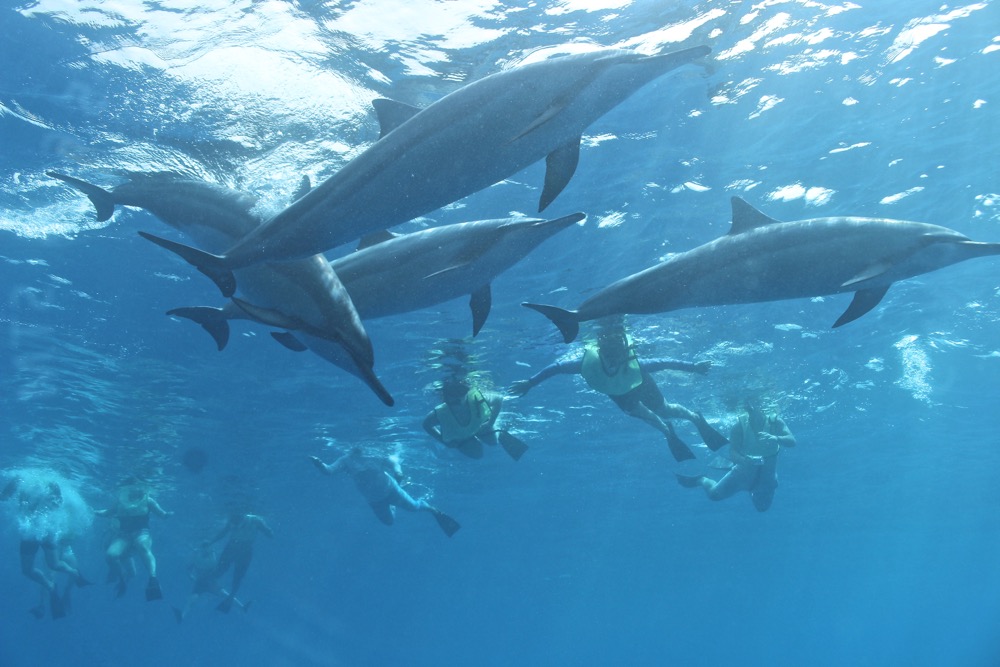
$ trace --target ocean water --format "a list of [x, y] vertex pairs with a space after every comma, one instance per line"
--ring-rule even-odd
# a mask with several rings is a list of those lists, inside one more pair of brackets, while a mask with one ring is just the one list
[[[536, 0], [425, 0], [158, 2], [38, 0], [9, 2], [0, 12], [0, 286], [0, 466], [5, 476], [57, 477], [91, 508], [108, 507], [125, 475], [140, 475], [172, 516], [151, 521], [164, 601], [143, 600], [143, 569], [120, 600], [104, 579], [108, 520], [78, 511], [75, 552], [93, 586], [75, 590], [65, 619], [33, 618], [40, 590], [19, 572], [17, 507], [0, 506], [0, 661], [2, 665], [884, 665], [986, 667], [1000, 664], [1000, 492], [994, 474], [1000, 464], [1000, 259], [978, 259], [896, 284], [877, 308], [854, 323], [832, 330], [850, 295], [633, 316], [627, 320], [640, 356], [712, 361], [708, 375], [656, 374], [667, 398], [698, 410], [724, 431], [741, 396], [760, 396], [778, 408], [799, 442], [779, 460], [780, 485], [770, 512], [757, 513], [745, 493], [717, 503], [679, 485], [663, 438], [573, 377], [556, 377], [505, 405], [505, 424], [531, 447], [517, 463], [493, 447], [478, 461], [438, 446], [421, 430], [422, 417], [440, 401], [435, 384], [456, 366], [501, 389], [571, 352], [548, 322], [518, 304], [529, 300], [569, 306], [620, 278], [728, 232], [732, 195], [783, 221], [845, 214], [942, 224], [981, 241], [1000, 241], [997, 151], [1000, 146], [1000, 9], [995, 2]], [[602, 45], [657, 53], [703, 44], [713, 55], [652, 82], [587, 129], [575, 178], [544, 215], [587, 212], [588, 220], [556, 235], [493, 283], [493, 313], [474, 339], [466, 299], [365, 323], [376, 351], [376, 370], [397, 401], [388, 409], [356, 379], [312, 354], [295, 354], [272, 342], [266, 327], [238, 321], [222, 353], [195, 324], [163, 315], [171, 307], [222, 304], [216, 288], [182, 261], [138, 237], [138, 230], [179, 237], [145, 210], [122, 208], [102, 223], [85, 197], [44, 174], [55, 169], [111, 188], [128, 171], [181, 170], [258, 196], [262, 216], [286, 206], [303, 174], [321, 182], [379, 137], [370, 100], [385, 96], [422, 107], [471, 81], [525, 61]], [[192, 589], [187, 568], [196, 545], [215, 531], [235, 504], [265, 516], [275, 538], [260, 537], [240, 595], [253, 603], [247, 613], [220, 614], [202, 599], [180, 625], [172, 614]], [[331, 460], [355, 443], [398, 458], [411, 483], [406, 487], [458, 518], [463, 528], [449, 540], [427, 515], [401, 514], [391, 529], [378, 523], [349, 479], [319, 476], [308, 456]], [[544, 174], [540, 163], [494, 186], [403, 226], [399, 231], [534, 212]], [[192, 448], [207, 458], [198, 473], [183, 464]]]

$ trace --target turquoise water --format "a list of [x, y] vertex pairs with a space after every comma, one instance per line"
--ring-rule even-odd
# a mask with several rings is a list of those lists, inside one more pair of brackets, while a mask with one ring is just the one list
[[[518, 305], [529, 300], [570, 307], [617, 279], [728, 232], [732, 195], [783, 221], [845, 214], [943, 224], [981, 241], [1000, 241], [997, 185], [1000, 25], [996, 3], [866, 2], [390, 2], [87, 3], [43, 0], [1, 9], [0, 136], [0, 282], [3, 286], [0, 470], [51, 470], [94, 508], [108, 507], [123, 476], [141, 474], [173, 517], [151, 520], [164, 602], [142, 599], [143, 571], [120, 600], [104, 581], [107, 520], [97, 517], [75, 542], [81, 570], [97, 584], [76, 591], [65, 619], [32, 618], [39, 590], [18, 571], [16, 509], [6, 502], [0, 532], [0, 664], [527, 665], [993, 665], [1000, 661], [997, 487], [1000, 287], [996, 258], [979, 259], [896, 284], [875, 310], [843, 328], [829, 328], [849, 303], [848, 295], [630, 317], [639, 355], [712, 361], [709, 375], [656, 374], [666, 398], [700, 410], [723, 431], [734, 422], [733, 402], [750, 393], [777, 405], [799, 443], [779, 460], [780, 485], [770, 512], [756, 513], [745, 493], [716, 504], [677, 485], [663, 438], [573, 377], [557, 377], [505, 405], [506, 423], [531, 449], [516, 463], [495, 447], [477, 462], [435, 445], [419, 425], [439, 399], [434, 383], [464, 354], [464, 368], [501, 389], [571, 352], [548, 322]], [[587, 223], [562, 231], [493, 283], [493, 313], [474, 340], [466, 298], [423, 311], [367, 322], [379, 376], [397, 402], [387, 409], [356, 379], [310, 353], [294, 354], [271, 341], [267, 328], [238, 321], [223, 353], [195, 324], [163, 315], [171, 307], [222, 304], [216, 289], [191, 267], [138, 237], [136, 230], [180, 237], [145, 211], [125, 209], [99, 224], [88, 200], [43, 173], [52, 169], [112, 187], [125, 171], [182, 170], [259, 196], [262, 215], [282, 209], [305, 173], [318, 183], [379, 137], [370, 101], [385, 96], [422, 106], [473, 80], [532, 58], [598, 45], [662, 52], [700, 44], [712, 46], [712, 57], [651, 83], [587, 129], [576, 175], [545, 216], [586, 211]], [[219, 614], [203, 599], [179, 626], [169, 608], [185, 601], [192, 548], [215, 531], [235, 503], [266, 516], [276, 538], [260, 538], [240, 596], [253, 601], [248, 613]], [[355, 443], [398, 457], [416, 496], [425, 495], [463, 524], [450, 540], [424, 515], [400, 515], [392, 529], [378, 523], [348, 479], [321, 477], [307, 457], [331, 459]], [[544, 173], [541, 164], [398, 230], [534, 212]], [[208, 455], [200, 473], [182, 465], [191, 447]]]

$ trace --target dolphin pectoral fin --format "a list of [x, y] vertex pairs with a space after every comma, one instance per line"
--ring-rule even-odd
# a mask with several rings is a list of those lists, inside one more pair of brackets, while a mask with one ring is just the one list
[[84, 193], [95, 206], [98, 221], [106, 221], [112, 216], [115, 206], [114, 198], [112, 193], [100, 187], [79, 179], [55, 172], [51, 171], [45, 172], [47, 176], [63, 181]]
[[561, 332], [566, 343], [572, 342], [577, 336], [579, 332], [579, 319], [578, 312], [559, 308], [551, 305], [537, 304], [523, 302], [521, 305], [525, 307], [536, 311], [542, 314], [552, 321]]
[[297, 318], [293, 317], [274, 309], [266, 308], [252, 304], [240, 298], [234, 297], [231, 300], [253, 320], [266, 325], [284, 329], [295, 330], [305, 329], [303, 322]]
[[382, 230], [373, 233], [361, 238], [357, 247], [356, 250], [361, 250], [384, 242], [400, 236], [400, 235], [387, 230]]
[[512, 143], [526, 136], [546, 123], [559, 114], [565, 107], [565, 103], [551, 105], [509, 141]]
[[299, 185], [292, 197], [292, 202], [296, 201], [305, 195], [312, 189], [311, 181], [308, 175], [302, 175]]
[[580, 149], [580, 137], [576, 137], [568, 143], [552, 152], [546, 157], [546, 170], [544, 186], [539, 203], [539, 212], [543, 211], [562, 191], [571, 179], [578, 165]]
[[894, 262], [884, 261], [874, 263], [854, 276], [850, 279], [842, 283], [841, 287], [849, 287], [880, 276], [889, 270]]
[[486, 321], [490, 312], [492, 300], [491, 291], [491, 285], [488, 283], [472, 292], [470, 300], [470, 306], [473, 318], [473, 337], [477, 335]]
[[227, 345], [230, 335], [230, 329], [224, 310], [220, 308], [206, 307], [183, 307], [170, 310], [165, 314], [191, 320], [198, 324], [211, 335], [217, 346], [218, 351], [222, 351]]
[[836, 328], [859, 318], [875, 307], [882, 299], [888, 291], [889, 286], [875, 288], [858, 290], [848, 308], [832, 326]]
[[380, 139], [399, 126], [403, 124], [422, 110], [417, 107], [393, 100], [381, 98], [371, 101], [380, 125]]
[[236, 286], [236, 280], [231, 270], [226, 266], [224, 257], [216, 255], [176, 242], [161, 238], [143, 231], [138, 231], [140, 236], [176, 254], [210, 278], [219, 288], [223, 295], [228, 298], [234, 294]]
[[286, 331], [284, 332], [271, 332], [271, 336], [279, 343], [286, 348], [295, 352], [304, 352], [309, 348], [291, 333]]

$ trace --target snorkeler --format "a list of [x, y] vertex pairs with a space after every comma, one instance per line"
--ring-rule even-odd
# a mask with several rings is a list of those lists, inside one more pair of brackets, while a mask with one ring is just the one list
[[447, 447], [456, 449], [471, 458], [483, 458], [483, 444], [495, 445], [499, 443], [513, 460], [518, 460], [528, 449], [526, 444], [505, 430], [494, 428], [502, 410], [503, 394], [468, 386], [467, 380], [451, 377], [444, 381], [441, 392], [444, 401], [427, 414], [422, 424], [425, 431], [433, 438]]
[[192, 589], [182, 609], [173, 606], [173, 612], [178, 623], [183, 621], [199, 598], [205, 595], [221, 595], [226, 600], [230, 600], [225, 611], [228, 611], [233, 603], [245, 612], [249, 609], [250, 603], [244, 602], [219, 585], [217, 573], [219, 562], [213, 549], [206, 543], [202, 543], [194, 552], [193, 560], [189, 565], [189, 573], [193, 583]]
[[[65, 616], [69, 593], [69, 584], [62, 596], [58, 592], [56, 582], [34, 565], [38, 551], [42, 551], [46, 565], [51, 571], [67, 573], [75, 586], [82, 587], [90, 583], [75, 566], [75, 559], [70, 542], [74, 528], [71, 523], [81, 523], [75, 529], [83, 528], [82, 521], [76, 521], [64, 505], [63, 487], [52, 476], [41, 472], [14, 476], [0, 492], [0, 501], [5, 501], [17, 494], [19, 531], [21, 539], [19, 548], [20, 566], [23, 575], [40, 586], [43, 594], [43, 602], [30, 611], [40, 619], [44, 614], [44, 598], [47, 596], [52, 617], [57, 619]], [[75, 504], [84, 507], [78, 493], [72, 491], [74, 497], [80, 501]]]
[[666, 358], [639, 361], [630, 339], [619, 321], [601, 327], [595, 340], [585, 344], [581, 353], [565, 360], [554, 363], [544, 368], [529, 379], [513, 383], [508, 391], [514, 396], [523, 396], [533, 387], [554, 376], [562, 374], [580, 374], [591, 388], [606, 395], [626, 414], [645, 422], [665, 435], [671, 453], [678, 462], [695, 458], [687, 444], [675, 433], [671, 419], [684, 419], [695, 427], [706, 445], [713, 451], [725, 445], [727, 441], [725, 437], [709, 425], [702, 415], [678, 404], [666, 402], [660, 390], [650, 373], [662, 370], [673, 370], [704, 374], [710, 369], [711, 363], [707, 361], [692, 363]]
[[235, 511], [230, 516], [227, 522], [217, 535], [204, 543], [207, 548], [228, 535], [228, 539], [219, 558], [214, 578], [220, 577], [232, 566], [233, 572], [231, 590], [219, 604], [217, 610], [228, 613], [250, 564], [253, 554], [253, 545], [258, 531], [273, 539], [273, 532], [261, 516], [239, 511]]
[[152, 539], [149, 529], [149, 515], [154, 514], [161, 517], [167, 517], [173, 514], [164, 510], [149, 494], [148, 488], [133, 477], [129, 477], [119, 489], [115, 506], [111, 509], [96, 510], [95, 515], [112, 517], [115, 525], [115, 534], [106, 552], [111, 578], [118, 581], [117, 596], [121, 597], [125, 593], [127, 586], [127, 567], [123, 560], [134, 551], [138, 552], [146, 567], [149, 577], [145, 593], [147, 602], [163, 598], [157, 577], [156, 560], [152, 550]]
[[396, 507], [409, 511], [425, 511], [432, 514], [443, 532], [450, 537], [461, 528], [456, 520], [423, 500], [417, 500], [410, 496], [400, 485], [403, 475], [398, 461], [386, 456], [375, 456], [364, 453], [361, 447], [353, 447], [349, 452], [343, 455], [331, 464], [327, 464], [314, 456], [309, 457], [316, 467], [326, 474], [331, 475], [337, 472], [344, 472], [353, 479], [357, 488], [368, 503], [378, 519], [384, 524], [390, 526], [394, 523]]
[[711, 500], [722, 500], [742, 491], [748, 492], [756, 509], [762, 513], [770, 508], [778, 482], [776, 470], [776, 462], [781, 449], [795, 446], [796, 442], [786, 423], [774, 412], [764, 412], [754, 405], [748, 402], [731, 432], [729, 453], [732, 466], [722, 478], [716, 481], [706, 476], [677, 475], [678, 482], [684, 487], [693, 488], [702, 487]]

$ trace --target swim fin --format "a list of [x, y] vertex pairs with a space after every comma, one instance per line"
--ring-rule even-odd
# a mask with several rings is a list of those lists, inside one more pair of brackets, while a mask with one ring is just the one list
[[506, 431], [501, 430], [497, 432], [497, 438], [499, 443], [512, 459], [518, 461], [529, 448], [523, 441]]
[[216, 610], [225, 613], [229, 613], [234, 599], [232, 595], [228, 595], [216, 606]]
[[53, 620], [65, 617], [66, 613], [65, 607], [62, 599], [54, 587], [50, 592], [50, 609]]
[[666, 435], [669, 448], [675, 460], [679, 462], [696, 458], [694, 454], [689, 447], [676, 433], [673, 426], [670, 422], [666, 422], [667, 427], [667, 431]]
[[433, 509], [433, 514], [437, 522], [442, 530], [448, 537], [452, 537], [459, 529], [460, 525], [456, 520], [439, 510]]
[[147, 601], [155, 601], [163, 598], [162, 592], [156, 577], [150, 577], [150, 578], [145, 591], [145, 597]]
[[705, 445], [712, 451], [716, 451], [720, 449], [728, 443], [728, 439], [711, 426], [701, 413], [696, 413], [697, 419], [694, 424]]

